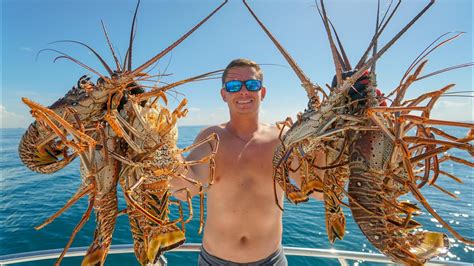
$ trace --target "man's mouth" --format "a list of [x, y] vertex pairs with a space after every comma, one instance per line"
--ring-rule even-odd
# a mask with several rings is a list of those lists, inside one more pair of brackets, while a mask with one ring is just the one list
[[236, 103], [239, 104], [247, 104], [252, 102], [252, 100], [250, 99], [246, 99], [248, 100], [237, 100]]

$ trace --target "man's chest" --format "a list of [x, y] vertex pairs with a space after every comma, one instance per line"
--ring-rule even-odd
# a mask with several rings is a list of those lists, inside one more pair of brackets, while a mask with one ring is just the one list
[[216, 170], [218, 175], [234, 175], [236, 174], [248, 176], [271, 176], [272, 172], [272, 159], [275, 146], [274, 142], [259, 140], [258, 139], [245, 143], [233, 140], [223, 144], [219, 149], [216, 159]]

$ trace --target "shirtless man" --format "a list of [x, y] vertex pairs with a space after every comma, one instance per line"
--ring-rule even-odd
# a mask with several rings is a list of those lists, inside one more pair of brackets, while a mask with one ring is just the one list
[[[219, 137], [220, 141], [215, 160], [216, 164], [214, 184], [207, 193], [207, 214], [203, 238], [203, 244], [198, 265], [237, 265], [242, 262], [248, 265], [288, 265], [281, 247], [282, 235], [282, 212], [275, 203], [272, 175], [273, 174], [272, 159], [274, 151], [279, 142], [279, 129], [273, 125], [259, 123], [259, 107], [266, 94], [266, 88], [262, 86], [263, 74], [260, 68], [255, 62], [245, 59], [238, 59], [231, 62], [223, 73], [221, 94], [223, 101], [227, 103], [231, 120], [221, 125], [212, 126], [202, 130], [196, 138], [195, 142], [202, 140], [212, 133], [216, 133]], [[189, 168], [186, 176], [205, 182], [209, 174], [209, 168], [206, 164]], [[190, 153], [186, 160], [197, 160], [209, 154], [212, 148], [208, 145], [202, 145]], [[175, 179], [172, 184], [174, 188], [188, 187], [193, 195], [198, 193], [197, 189]], [[278, 201], [283, 203], [283, 191], [278, 187]]]

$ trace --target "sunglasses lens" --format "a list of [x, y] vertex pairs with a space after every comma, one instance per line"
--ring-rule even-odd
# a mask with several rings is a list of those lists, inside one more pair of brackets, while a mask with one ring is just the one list
[[225, 87], [226, 91], [231, 92], [236, 92], [240, 91], [240, 90], [242, 86], [242, 82], [237, 80], [232, 80], [234, 81], [229, 81], [225, 83]]
[[247, 80], [245, 83], [246, 87], [248, 91], [256, 91], [260, 90], [262, 86], [262, 82], [259, 80]]

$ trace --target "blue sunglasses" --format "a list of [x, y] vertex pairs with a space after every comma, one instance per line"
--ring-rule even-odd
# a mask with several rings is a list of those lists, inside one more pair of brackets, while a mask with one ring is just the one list
[[249, 80], [244, 81], [236, 80], [232, 80], [224, 83], [224, 87], [227, 92], [229, 92], [233, 93], [238, 92], [242, 89], [244, 83], [248, 91], [253, 91], [251, 92], [259, 91], [262, 87], [262, 80], [251, 79]]

